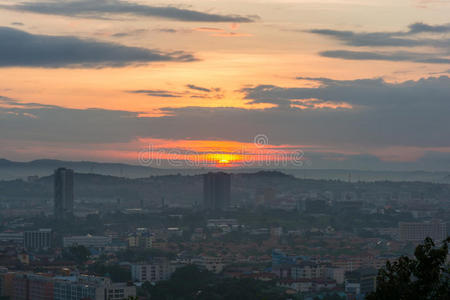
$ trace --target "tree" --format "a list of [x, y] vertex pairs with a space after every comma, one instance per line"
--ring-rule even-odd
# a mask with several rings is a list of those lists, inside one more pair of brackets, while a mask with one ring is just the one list
[[149, 294], [152, 300], [226, 300], [230, 299], [237, 300], [282, 300], [286, 299], [285, 290], [276, 286], [275, 282], [265, 282], [252, 279], [242, 279], [224, 278], [210, 272], [192, 265], [177, 269], [170, 279], [171, 280], [157, 282], [154, 286], [150, 284], [146, 284], [141, 287]]
[[91, 265], [90, 265], [88, 269], [90, 272], [95, 274], [99, 276], [109, 276], [113, 282], [125, 282], [130, 281], [132, 280], [130, 271], [116, 264], [109, 264], [96, 263]]
[[68, 248], [64, 250], [63, 255], [64, 258], [69, 259], [74, 261], [78, 264], [80, 265], [85, 263], [89, 258], [91, 254], [89, 250], [84, 246], [80, 245], [76, 245], [78, 246], [73, 246]]
[[448, 254], [448, 244], [450, 241], [450, 237], [444, 241], [440, 247], [436, 247], [431, 238], [426, 238], [423, 244], [416, 247], [415, 254], [415, 260], [405, 256], [400, 257], [399, 260], [393, 263], [387, 262], [385, 267], [379, 271], [377, 279], [377, 290], [366, 297], [367, 300], [428, 300], [426, 299], [441, 300], [450, 299], [450, 269], [446, 261]]

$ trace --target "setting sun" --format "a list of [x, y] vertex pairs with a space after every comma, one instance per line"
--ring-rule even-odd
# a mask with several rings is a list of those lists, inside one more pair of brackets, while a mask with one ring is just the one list
[[241, 159], [240, 155], [223, 153], [214, 153], [212, 154], [207, 154], [205, 158], [208, 161], [214, 165], [219, 165], [222, 167], [233, 164], [234, 163], [239, 162]]

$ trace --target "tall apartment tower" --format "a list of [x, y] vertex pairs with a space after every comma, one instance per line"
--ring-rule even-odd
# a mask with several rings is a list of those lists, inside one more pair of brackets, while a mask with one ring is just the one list
[[203, 198], [204, 208], [210, 210], [221, 210], [225, 208], [229, 207], [230, 203], [231, 183], [231, 175], [223, 172], [219, 172], [217, 173], [209, 173], [203, 175]]
[[74, 194], [74, 187], [73, 183], [74, 179], [74, 172], [70, 169], [60, 168], [54, 171], [54, 214], [55, 218], [60, 219], [67, 218], [73, 216]]

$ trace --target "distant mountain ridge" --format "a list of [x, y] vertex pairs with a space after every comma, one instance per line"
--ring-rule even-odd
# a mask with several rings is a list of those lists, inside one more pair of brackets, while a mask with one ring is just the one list
[[[27, 162], [17, 162], [0, 158], [0, 180], [25, 179], [30, 176], [47, 176], [53, 173], [54, 170], [60, 167], [72, 168], [76, 173], [95, 174], [131, 178], [143, 178], [151, 176], [172, 175], [196, 175], [206, 173], [212, 171], [218, 171], [221, 169], [207, 168], [178, 169], [158, 168], [120, 163], [82, 161], [68, 161], [52, 159], [40, 159]], [[271, 172], [280, 172], [300, 178], [311, 179], [321, 179], [350, 181], [354, 182], [359, 181], [420, 181], [450, 184], [450, 172], [412, 171], [382, 171], [334, 169], [306, 169], [302, 168], [292, 169], [274, 169], [250, 168], [226, 168], [221, 171], [236, 173], [266, 172], [265, 176], [270, 176]]]
[[138, 168], [157, 169], [150, 167], [137, 166], [121, 163], [117, 163], [85, 161], [68, 161], [53, 159], [38, 159], [27, 162], [18, 162], [5, 159], [1, 158], [0, 161], [0, 166], [27, 166], [50, 167], [106, 167], [104, 166], [113, 167], [117, 167]]
[[68, 161], [49, 159], [42, 159], [25, 162], [17, 162], [4, 159], [0, 159], [0, 179], [6, 179], [25, 178], [29, 176], [46, 176], [52, 173], [56, 169], [60, 167], [64, 167], [72, 169], [79, 173], [94, 173], [104, 175], [110, 175], [122, 177], [129, 177], [133, 178], [140, 177], [146, 177], [152, 175], [159, 174], [158, 169], [152, 167], [138, 166], [120, 163], [109, 163], [85, 161]]

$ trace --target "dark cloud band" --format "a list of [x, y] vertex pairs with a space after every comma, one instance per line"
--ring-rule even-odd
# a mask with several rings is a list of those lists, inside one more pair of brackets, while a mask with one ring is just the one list
[[139, 137], [178, 139], [219, 139], [246, 142], [257, 134], [262, 132], [270, 137], [271, 144], [316, 145], [359, 147], [390, 147], [397, 146], [420, 147], [450, 147], [450, 133], [448, 129], [450, 77], [442, 76], [398, 83], [388, 83], [381, 79], [367, 79], [342, 81], [325, 78], [299, 78], [303, 80], [319, 81], [319, 87], [305, 88], [297, 87], [257, 86], [243, 90], [248, 100], [257, 103], [289, 102], [306, 98], [314, 98], [324, 101], [341, 101], [351, 104], [352, 109], [334, 109], [330, 108], [302, 109], [295, 107], [278, 107], [267, 109], [249, 109], [233, 107], [169, 107], [160, 109], [162, 117], [143, 117], [139, 112], [92, 109], [75, 109], [31, 103], [17, 102], [9, 98], [0, 98], [0, 139], [13, 139], [58, 142], [103, 143], [129, 142]]
[[330, 51], [325, 51], [318, 53], [324, 57], [345, 59], [348, 60], [380, 60], [398, 62], [403, 61], [407, 61], [419, 63], [442, 64], [450, 64], [450, 58], [436, 54], [423, 53], [400, 51], [388, 52], [366, 51], [359, 51], [337, 50], [332, 50]]
[[139, 4], [126, 1], [114, 0], [82, 0], [78, 1], [65, 1], [43, 2], [27, 2], [15, 5], [3, 5], [2, 8], [6, 9], [43, 14], [71, 16], [72, 17], [97, 17], [101, 15], [131, 15], [145, 17], [155, 17], [190, 22], [225, 22], [244, 23], [253, 22], [257, 17], [251, 17], [235, 15], [225, 15], [206, 13], [188, 9], [180, 8], [172, 6], [152, 6]]
[[437, 37], [436, 34], [445, 34], [450, 32], [450, 24], [438, 25], [430, 25], [422, 23], [414, 23], [409, 26], [407, 31], [389, 32], [364, 32], [344, 31], [328, 29], [314, 29], [307, 31], [310, 33], [330, 37], [342, 42], [346, 45], [356, 47], [369, 47], [374, 48], [387, 47], [416, 48], [423, 47], [433, 48], [435, 50], [424, 53], [422, 48], [419, 53], [418, 51], [374, 51], [334, 50], [320, 52], [320, 56], [353, 60], [372, 60], [395, 61], [406, 61], [422, 63], [443, 64], [450, 64], [449, 52], [450, 46], [450, 39], [443, 37]]
[[180, 61], [184, 62], [196, 60], [192, 55], [184, 52], [164, 52], [144, 48], [130, 47], [118, 44], [82, 39], [76, 37], [64, 36], [35, 35], [22, 31], [6, 27], [0, 27], [0, 39], [1, 43], [0, 52], [0, 67], [10, 67], [14, 66], [23, 67], [43, 67], [52, 68], [73, 67], [90, 68], [113, 67], [119, 67], [132, 64], [139, 64], [164, 61]]

